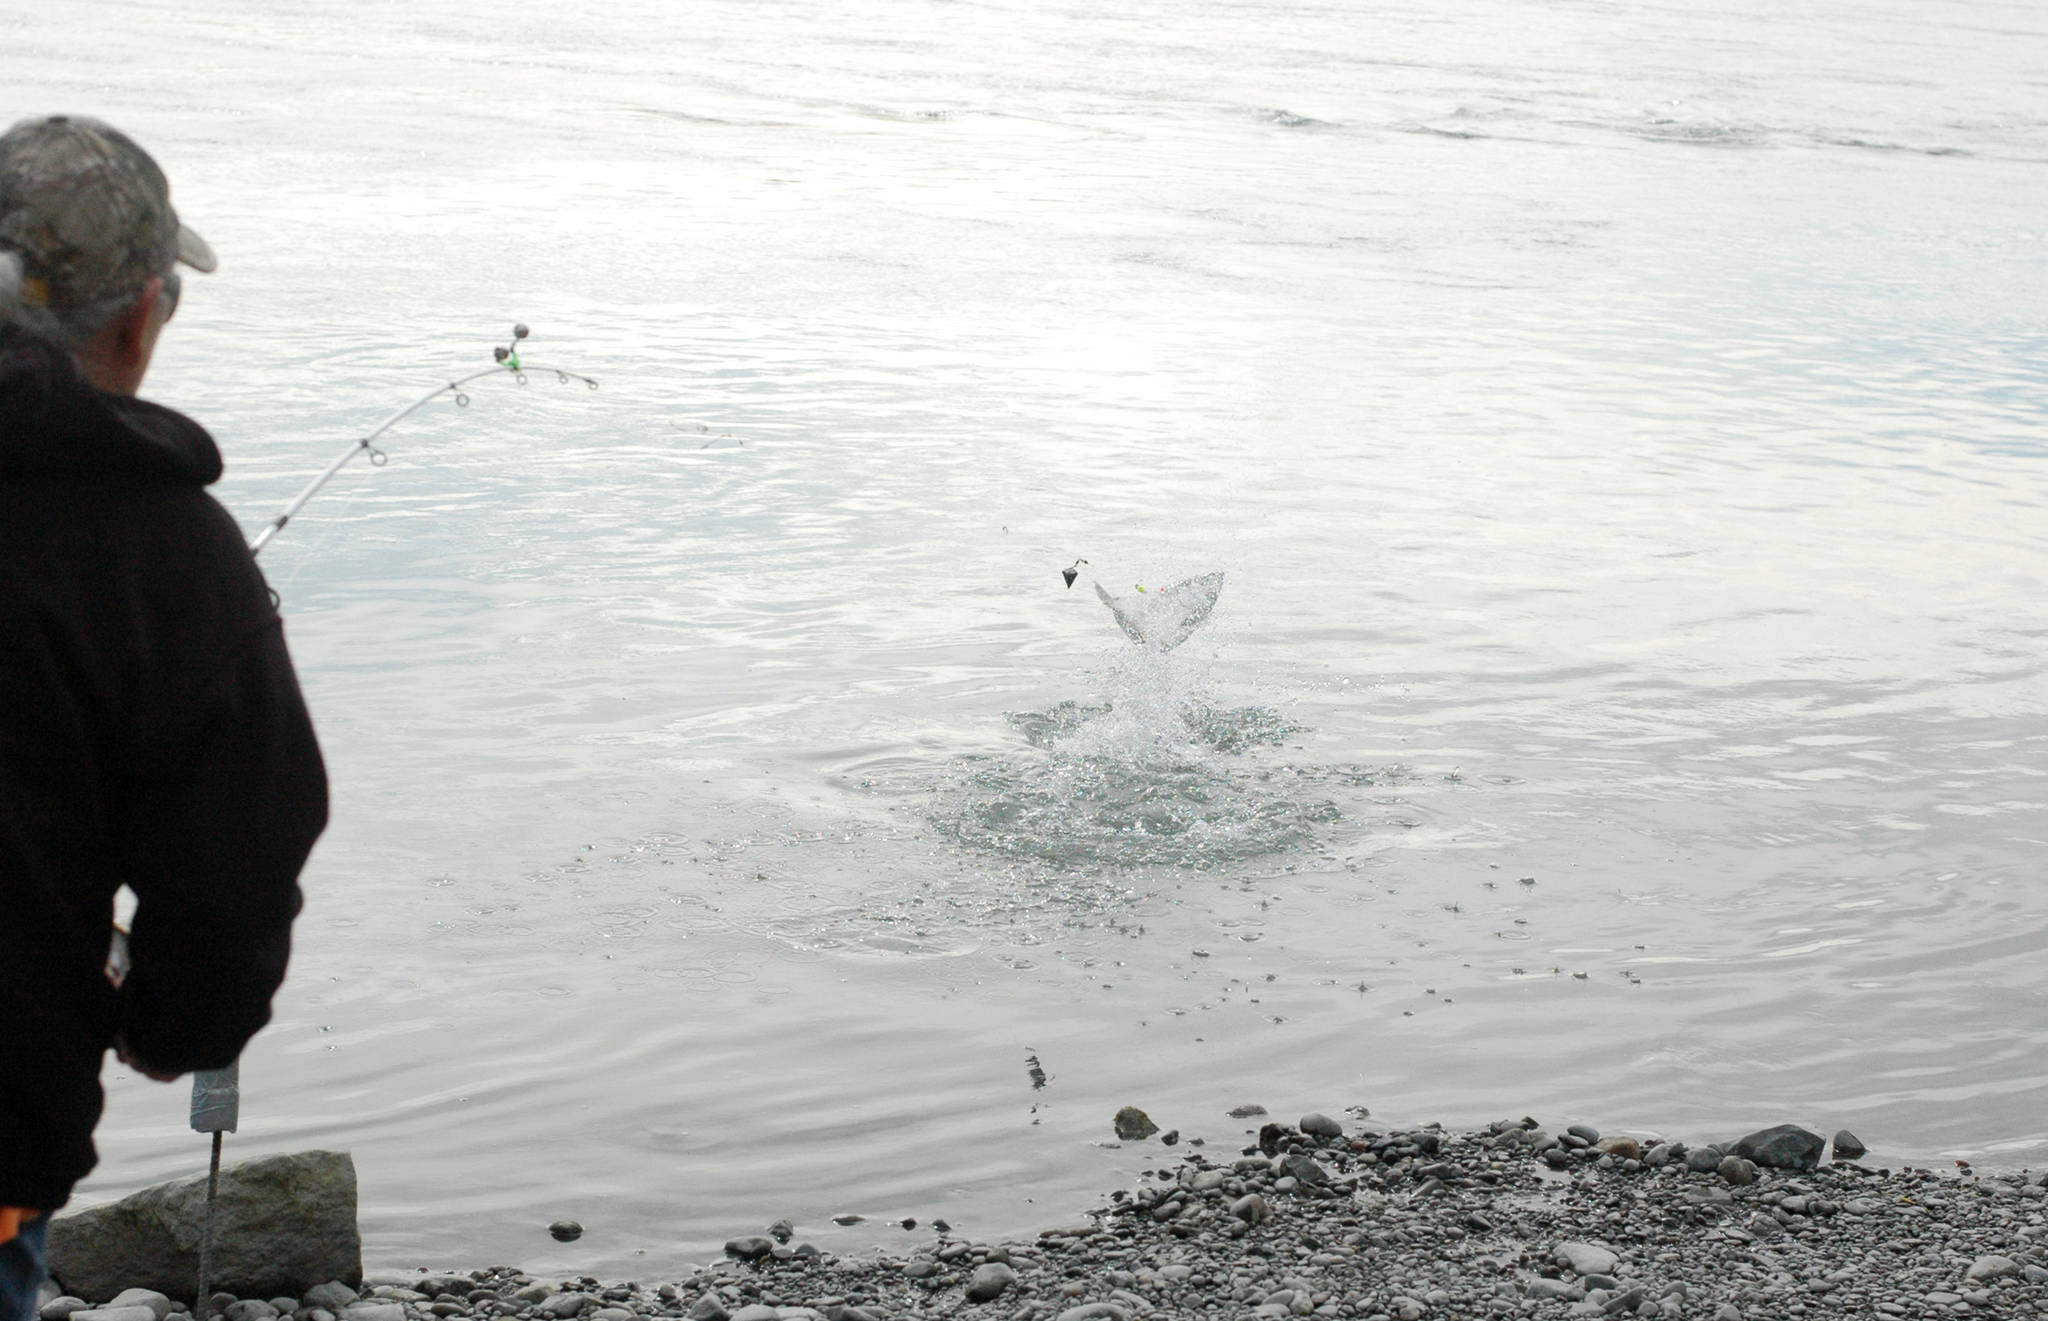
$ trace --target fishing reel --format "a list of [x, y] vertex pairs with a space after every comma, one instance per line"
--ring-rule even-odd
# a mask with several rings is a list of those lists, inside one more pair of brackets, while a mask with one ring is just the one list
[[517, 351], [518, 344], [529, 336], [529, 328], [523, 323], [516, 323], [512, 330], [512, 340], [510, 346], [495, 346], [493, 350], [494, 360], [515, 372], [521, 371]]

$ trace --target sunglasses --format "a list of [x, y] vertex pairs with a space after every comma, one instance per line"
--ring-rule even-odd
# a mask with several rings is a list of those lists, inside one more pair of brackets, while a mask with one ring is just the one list
[[182, 276], [173, 268], [162, 275], [161, 295], [166, 305], [164, 320], [167, 324], [176, 312], [182, 294]]

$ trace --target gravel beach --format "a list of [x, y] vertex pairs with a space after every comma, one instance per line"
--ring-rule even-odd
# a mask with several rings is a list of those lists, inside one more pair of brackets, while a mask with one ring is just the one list
[[[1117, 1191], [1086, 1218], [1018, 1243], [961, 1240], [937, 1225], [932, 1243], [904, 1255], [836, 1255], [815, 1251], [788, 1222], [731, 1239], [724, 1258], [669, 1280], [539, 1279], [512, 1268], [371, 1276], [362, 1295], [333, 1285], [302, 1298], [236, 1302], [231, 1321], [263, 1321], [287, 1311], [301, 1321], [438, 1321], [442, 1318], [609, 1321], [682, 1316], [698, 1321], [842, 1321], [950, 1317], [1032, 1321], [1128, 1321], [1152, 1317], [1341, 1317], [1377, 1321], [1504, 1317], [1831, 1318], [2048, 1316], [2048, 1193], [2042, 1173], [1868, 1168], [1826, 1155], [1826, 1141], [1789, 1125], [1712, 1147], [1604, 1136], [1583, 1125], [1553, 1132], [1529, 1120], [1502, 1121], [1480, 1131], [1386, 1130], [1309, 1114], [1294, 1124], [1263, 1123], [1256, 1145], [1241, 1149], [1154, 1139], [1158, 1162], [1137, 1187]], [[44, 1321], [67, 1321], [84, 1303], [61, 1298], [43, 1309]], [[1837, 1155], [1859, 1149], [1841, 1133]]]

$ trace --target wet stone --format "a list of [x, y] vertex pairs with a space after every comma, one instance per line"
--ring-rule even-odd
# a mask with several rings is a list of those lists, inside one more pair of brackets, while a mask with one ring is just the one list
[[1144, 1111], [1134, 1106], [1127, 1106], [1117, 1111], [1113, 1119], [1113, 1127], [1117, 1137], [1124, 1141], [1138, 1141], [1149, 1137], [1159, 1131], [1158, 1127]]
[[1718, 1173], [1728, 1184], [1736, 1186], [1745, 1186], [1755, 1183], [1757, 1176], [1756, 1167], [1739, 1155], [1731, 1154], [1722, 1158], [1717, 1167]]
[[1323, 1138], [1337, 1138], [1343, 1136], [1343, 1129], [1340, 1122], [1319, 1112], [1312, 1112], [1302, 1117], [1298, 1125], [1299, 1130], [1306, 1135]]
[[1795, 1125], [1786, 1124], [1752, 1133], [1739, 1140], [1733, 1147], [1733, 1153], [1766, 1168], [1800, 1171], [1810, 1170], [1816, 1167], [1826, 1146], [1825, 1140], [1818, 1135]]

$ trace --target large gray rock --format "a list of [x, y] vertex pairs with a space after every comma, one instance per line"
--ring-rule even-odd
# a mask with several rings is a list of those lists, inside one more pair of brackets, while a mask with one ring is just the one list
[[[361, 1243], [356, 1221], [357, 1183], [352, 1159], [344, 1152], [311, 1151], [264, 1157], [222, 1168], [213, 1239], [211, 1288], [244, 1297], [296, 1296], [318, 1284], [338, 1280], [353, 1286], [362, 1282]], [[206, 1177], [197, 1176], [144, 1189], [112, 1204], [56, 1217], [49, 1226], [48, 1271], [68, 1292], [87, 1298], [105, 1298], [131, 1287], [156, 1290], [173, 1298], [191, 1300], [196, 1287], [206, 1200]]]
[[1732, 1147], [1733, 1153], [1765, 1167], [1798, 1171], [1813, 1170], [1818, 1164], [1827, 1143], [1820, 1136], [1795, 1125], [1786, 1124], [1755, 1132], [1744, 1137]]

